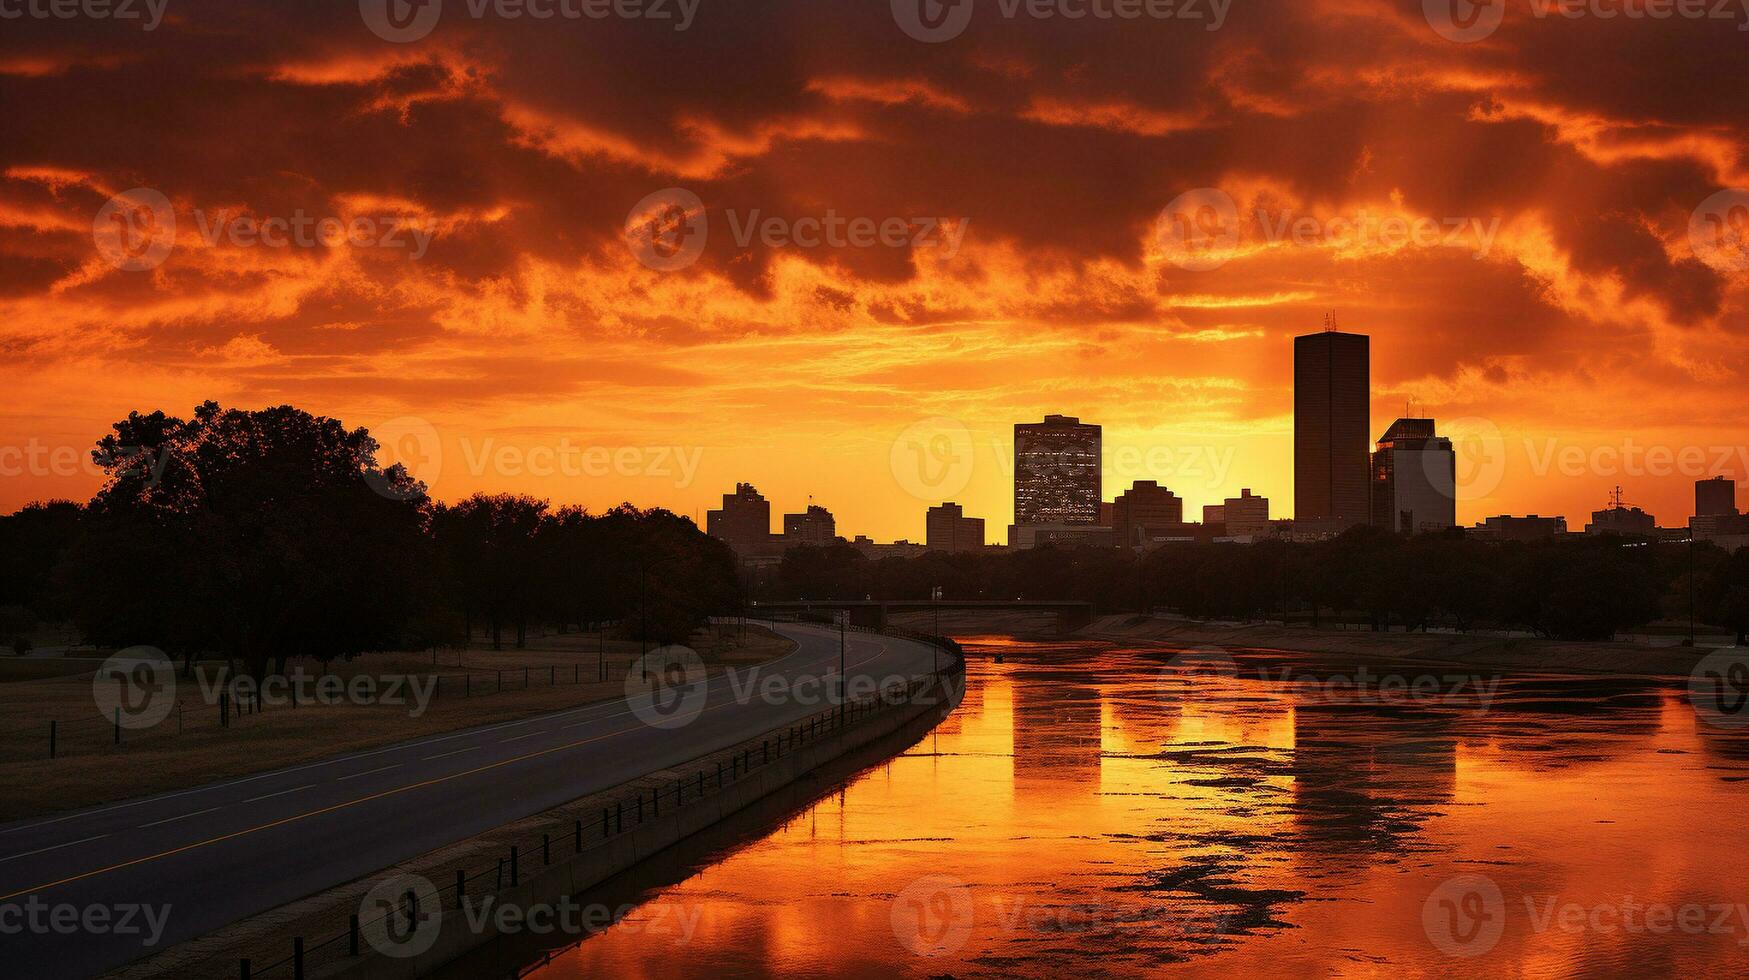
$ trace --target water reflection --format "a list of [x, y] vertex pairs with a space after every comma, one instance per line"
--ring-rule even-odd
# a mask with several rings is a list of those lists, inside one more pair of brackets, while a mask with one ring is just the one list
[[[1450, 667], [1363, 669], [1285, 653], [1236, 655], [1229, 670], [1185, 670], [1171, 650], [1031, 644], [984, 637], [972, 643], [971, 680], [961, 707], [918, 745], [811, 806], [759, 840], [712, 853], [675, 884], [648, 892], [639, 911], [534, 971], [543, 978], [676, 975], [957, 975], [1251, 971], [1290, 976], [1401, 974], [1638, 975], [1664, 969], [1716, 975], [1741, 972], [1749, 942], [1748, 860], [1735, 845], [1749, 821], [1741, 779], [1749, 778], [1749, 736], [1701, 729], [1679, 683], [1627, 678], [1540, 676], [1466, 678]], [[686, 936], [653, 928], [654, 911], [692, 925]], [[1399, 687], [1389, 675], [1443, 679], [1441, 686]]]

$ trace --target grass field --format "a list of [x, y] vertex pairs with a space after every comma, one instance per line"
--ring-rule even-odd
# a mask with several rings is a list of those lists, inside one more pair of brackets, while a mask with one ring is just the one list
[[[177, 677], [171, 714], [151, 729], [123, 729], [118, 747], [112, 725], [105, 722], [92, 692], [96, 660], [78, 674], [0, 682], [0, 820], [10, 820], [179, 789], [434, 734], [505, 721], [623, 696], [626, 670], [639, 657], [639, 644], [584, 634], [530, 636], [525, 650], [474, 648], [431, 652], [373, 654], [333, 666], [334, 684], [365, 678], [392, 692], [385, 678], [408, 675], [427, 685], [440, 676], [442, 685], [422, 710], [409, 693], [402, 704], [317, 703], [308, 696], [293, 708], [288, 697], [257, 712], [234, 714], [223, 728], [214, 698], [225, 664], [201, 662], [202, 678]], [[695, 635], [690, 644], [711, 671], [768, 661], [793, 650], [793, 643], [760, 627], [748, 626], [744, 641], [736, 629], [716, 626]], [[48, 758], [49, 722], [56, 720], [57, 759]], [[316, 690], [314, 665], [306, 664], [310, 691]], [[603, 659], [608, 679], [596, 680]]]

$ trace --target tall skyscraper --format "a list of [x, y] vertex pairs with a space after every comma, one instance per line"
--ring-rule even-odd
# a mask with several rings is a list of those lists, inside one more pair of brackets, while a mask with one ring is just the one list
[[1074, 417], [1048, 414], [1042, 423], [1023, 423], [1015, 425], [1015, 524], [1020, 525], [1057, 524], [1098, 525], [1102, 498], [1102, 431], [1099, 425], [1084, 424]]
[[969, 518], [964, 516], [962, 507], [956, 503], [946, 502], [936, 507], [929, 508], [926, 515], [926, 545], [931, 550], [950, 552], [980, 551], [984, 545], [985, 521], [981, 518]]
[[1301, 525], [1324, 525], [1335, 531], [1370, 521], [1368, 441], [1369, 437], [1370, 344], [1368, 336], [1330, 331], [1295, 338], [1295, 466], [1296, 522]]
[[1735, 515], [1737, 511], [1736, 504], [1736, 484], [1729, 478], [1721, 476], [1710, 479], [1697, 481], [1695, 485], [1695, 515], [1702, 517]]
[[1433, 418], [1402, 418], [1395, 421], [1380, 439], [1372, 463], [1372, 524], [1387, 530], [1408, 533], [1444, 530], [1455, 526], [1455, 454], [1451, 441], [1436, 434]]
[[769, 502], [749, 483], [738, 483], [734, 494], [724, 494], [722, 509], [708, 511], [706, 526], [708, 534], [725, 542], [744, 559], [759, 553], [771, 544], [771, 511]]

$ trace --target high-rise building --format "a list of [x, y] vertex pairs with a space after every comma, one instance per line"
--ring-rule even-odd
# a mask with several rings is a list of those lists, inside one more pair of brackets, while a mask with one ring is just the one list
[[929, 549], [948, 552], [963, 552], [980, 550], [984, 547], [985, 519], [964, 517], [962, 506], [952, 502], [946, 502], [936, 507], [929, 508], [926, 515], [926, 545]]
[[1300, 526], [1325, 526], [1335, 529], [1366, 523], [1370, 520], [1368, 441], [1369, 437], [1370, 340], [1367, 336], [1331, 331], [1295, 338], [1295, 473], [1296, 523]]
[[752, 557], [772, 545], [770, 504], [750, 483], [738, 483], [734, 494], [724, 494], [722, 509], [708, 511], [706, 525], [708, 534], [725, 542], [743, 559]]
[[1112, 501], [1112, 524], [1116, 543], [1121, 547], [1137, 547], [1148, 541], [1147, 529], [1173, 527], [1183, 524], [1183, 502], [1175, 493], [1153, 481], [1136, 481], [1131, 488]]
[[1450, 439], [1436, 435], [1434, 419], [1403, 418], [1396, 420], [1379, 440], [1372, 464], [1372, 523], [1377, 527], [1406, 534], [1448, 529], [1455, 526], [1455, 453]]
[[834, 516], [824, 507], [810, 504], [803, 513], [784, 515], [784, 542], [787, 548], [801, 545], [822, 546], [833, 544], [837, 539]]
[[1101, 469], [1102, 427], [1083, 423], [1074, 417], [1048, 414], [1042, 423], [1023, 423], [1015, 425], [1015, 524], [1020, 525], [1045, 524], [1098, 525], [1102, 495]]
[[1695, 515], [1703, 517], [1736, 515], [1736, 483], [1729, 478], [1721, 476], [1710, 479], [1697, 481], [1695, 485]]
[[1250, 488], [1244, 488], [1239, 497], [1227, 498], [1220, 508], [1227, 536], [1268, 536], [1272, 531], [1269, 514], [1269, 498], [1254, 495]]

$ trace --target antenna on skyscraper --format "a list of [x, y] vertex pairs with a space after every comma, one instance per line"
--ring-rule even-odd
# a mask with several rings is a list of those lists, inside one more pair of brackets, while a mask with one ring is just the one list
[[1330, 311], [1325, 314], [1324, 323], [1327, 332], [1336, 332], [1338, 329], [1337, 320], [1333, 311]]

